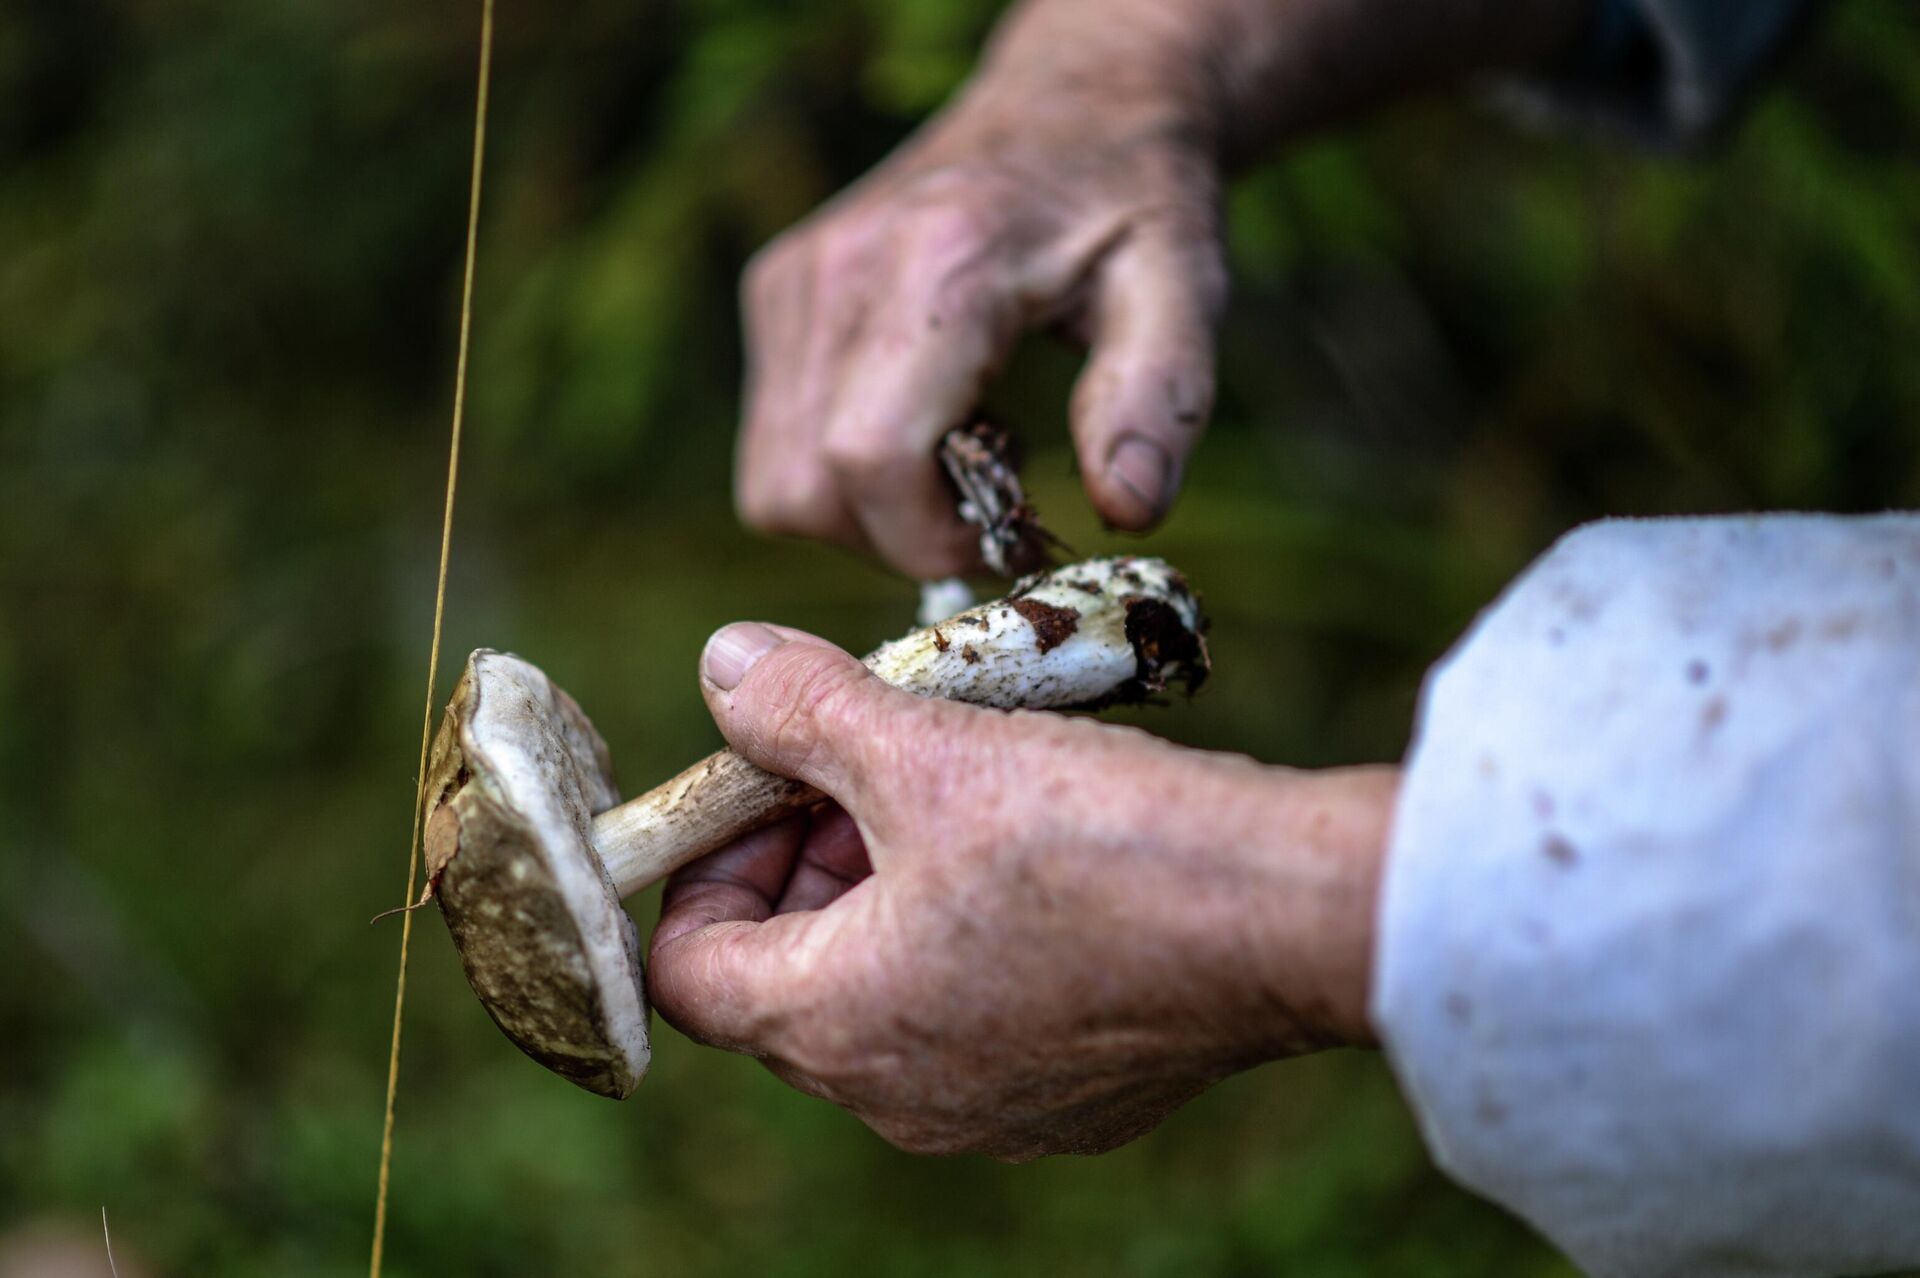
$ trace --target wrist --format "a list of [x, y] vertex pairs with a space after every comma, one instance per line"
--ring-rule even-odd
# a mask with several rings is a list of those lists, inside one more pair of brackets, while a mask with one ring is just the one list
[[1476, 75], [1548, 64], [1575, 41], [1593, 0], [1527, 0], [1519, 5], [1480, 0], [1409, 6], [1384, 0], [1196, 0], [1173, 6], [1161, 0], [1026, 0], [1011, 11], [993, 34], [969, 97], [1012, 100], [1044, 111], [1051, 102], [1080, 110], [1095, 96], [1110, 127], [1150, 127], [1187, 136], [1226, 163], [1245, 162], [1269, 146], [1392, 97]]
[[1025, 0], [1011, 9], [992, 33], [962, 107], [1025, 125], [1057, 118], [1083, 135], [1090, 127], [1109, 137], [1162, 135], [1210, 153], [1218, 151], [1224, 109], [1213, 51], [1221, 45], [1219, 10], [1234, 8], [1243, 0], [1192, 0], [1188, 4], [1168, 5], [1161, 0]]
[[[1281, 1027], [1313, 1048], [1378, 1045], [1369, 1015], [1379, 889], [1400, 775], [1397, 767], [1382, 766], [1311, 772], [1281, 772], [1271, 781], [1261, 842], [1248, 853], [1261, 867], [1265, 891], [1255, 905], [1255, 970], [1250, 976], [1264, 1005], [1285, 1010], [1291, 1025]], [[1292, 1055], [1301, 1048], [1282, 1041], [1270, 1055]]]

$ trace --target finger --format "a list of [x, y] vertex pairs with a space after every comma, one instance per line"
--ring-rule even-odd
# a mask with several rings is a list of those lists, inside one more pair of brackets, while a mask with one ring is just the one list
[[867, 309], [864, 298], [871, 267], [839, 247], [846, 239], [818, 232], [776, 242], [754, 259], [742, 281], [741, 304], [746, 352], [745, 405], [735, 464], [735, 503], [744, 524], [763, 532], [809, 536], [865, 550], [865, 540], [821, 451], [820, 439], [838, 379], [837, 365], [856, 337]]
[[1024, 311], [1009, 252], [994, 244], [995, 229], [971, 209], [945, 208], [925, 211], [913, 218], [897, 243], [896, 275], [849, 357], [826, 427], [822, 447], [866, 540], [896, 568], [924, 579], [964, 573], [978, 565], [977, 538], [957, 516], [953, 496], [938, 468], [934, 450], [942, 433], [973, 415], [984, 386], [1005, 359], [1019, 333]]
[[774, 907], [776, 913], [823, 909], [873, 873], [865, 843], [853, 818], [840, 807], [832, 806], [814, 812], [785, 888]]
[[1134, 530], [1149, 528], [1163, 517], [1178, 491], [1186, 459], [1205, 426], [1214, 397], [1214, 324], [1225, 297], [1226, 279], [1216, 237], [1207, 229], [1167, 222], [1140, 229], [1113, 250], [1100, 269], [1089, 318], [1092, 355], [1075, 389], [1071, 421], [1085, 487], [1096, 510], [1113, 526]]
[[727, 626], [710, 637], [701, 660], [702, 692], [718, 727], [734, 749], [762, 768], [806, 782], [857, 811], [870, 793], [869, 773], [886, 763], [904, 735], [917, 731], [916, 723], [935, 710], [935, 704], [886, 685], [846, 652], [806, 633], [756, 621]]
[[762, 1062], [775, 1077], [795, 1090], [805, 1095], [837, 1104], [843, 1104], [841, 1093], [821, 1078], [789, 1062], [776, 1058], [768, 1058]]
[[802, 912], [755, 921], [750, 918], [714, 919], [703, 905], [697, 887], [670, 897], [650, 947], [647, 978], [649, 999], [667, 1021], [696, 1041], [763, 1057], [779, 1050], [798, 1002], [795, 984], [807, 980], [808, 956], [818, 945], [814, 932], [822, 913]]
[[720, 850], [687, 865], [669, 877], [662, 898], [662, 917], [653, 941], [657, 945], [673, 939], [676, 935], [715, 923], [737, 921], [758, 922], [774, 914], [775, 903], [785, 891], [807, 830], [807, 816], [801, 814], [747, 835]]

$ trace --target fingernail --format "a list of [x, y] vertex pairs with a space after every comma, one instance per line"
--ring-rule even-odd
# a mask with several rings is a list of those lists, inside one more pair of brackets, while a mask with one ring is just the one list
[[701, 661], [702, 676], [721, 691], [730, 691], [736, 688], [755, 664], [769, 652], [783, 643], [784, 639], [769, 627], [757, 622], [728, 624], [708, 639]]
[[1110, 456], [1106, 473], [1110, 480], [1130, 492], [1146, 505], [1150, 513], [1157, 517], [1165, 507], [1173, 463], [1167, 452], [1154, 442], [1139, 436], [1127, 436], [1118, 443]]

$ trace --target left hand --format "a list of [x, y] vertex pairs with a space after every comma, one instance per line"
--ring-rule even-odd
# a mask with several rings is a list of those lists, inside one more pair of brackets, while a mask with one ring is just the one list
[[750, 760], [823, 789], [836, 803], [748, 837], [675, 875], [651, 947], [649, 990], [664, 1018], [697, 1040], [758, 1056], [794, 1087], [844, 1106], [900, 1148], [928, 1152], [976, 1151], [1007, 1159], [1103, 1150], [1132, 1139], [1219, 1078], [1262, 1061], [1339, 1044], [1371, 1042], [1366, 1016], [1375, 889], [1397, 770], [1302, 773], [1175, 747], [1136, 730], [1052, 714], [1004, 713], [916, 697], [885, 685], [846, 653], [800, 633], [751, 623], [722, 631], [708, 646], [702, 687], [722, 732]]

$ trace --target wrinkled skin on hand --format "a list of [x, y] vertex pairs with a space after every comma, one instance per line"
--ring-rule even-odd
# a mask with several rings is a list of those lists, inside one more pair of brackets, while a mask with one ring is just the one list
[[1223, 167], [1393, 95], [1478, 73], [1538, 65], [1566, 46], [1587, 12], [1587, 0], [1458, 0], [1422, 6], [1383, 0], [1021, 0], [1000, 24], [976, 73], [954, 101], [865, 179], [759, 253], [742, 290], [749, 372], [735, 493], [744, 520], [765, 531], [826, 538], [879, 555], [910, 575], [933, 579], [977, 567], [977, 546], [959, 522], [932, 455], [940, 433], [971, 418], [982, 391], [1026, 329], [1053, 327], [1081, 340], [1091, 351], [1069, 411], [1083, 483], [1095, 511], [1116, 528], [1144, 530], [1167, 512], [1214, 400], [1214, 324], [1227, 296], [1219, 204]]
[[[884, 685], [845, 653], [800, 633], [749, 624], [722, 632], [710, 646], [704, 688], [716, 720], [735, 747], [762, 765], [809, 781], [837, 800], [812, 814], [760, 832], [680, 872], [669, 884], [648, 970], [651, 996], [665, 1018], [698, 1040], [755, 1055], [794, 1087], [846, 1107], [896, 1146], [921, 1152], [981, 1152], [1005, 1159], [1105, 1150], [1135, 1137], [1220, 1077], [1268, 1059], [1371, 1038], [1365, 1018], [1375, 887], [1396, 774], [1387, 768], [1310, 775], [1175, 747], [1135, 730], [1049, 714], [1007, 714], [917, 698]], [[772, 643], [733, 688], [737, 655]]]
[[1131, 24], [1106, 23], [1067, 46], [1012, 22], [974, 83], [953, 105], [864, 181], [765, 249], [749, 267], [743, 294], [750, 372], [735, 488], [743, 518], [762, 530], [827, 538], [879, 554], [908, 574], [930, 579], [977, 567], [979, 557], [933, 460], [938, 437], [971, 416], [981, 392], [1026, 329], [1055, 327], [1092, 347], [1072, 405], [1072, 428], [1088, 494], [1099, 514], [1119, 528], [1144, 529], [1163, 515], [1213, 402], [1213, 325], [1226, 295], [1218, 210], [1219, 169], [1189, 74], [1146, 54], [1156, 36], [1179, 28], [1163, 16]]

